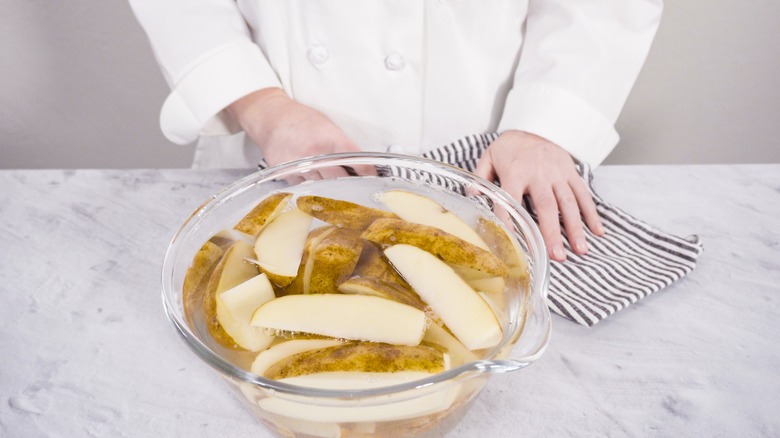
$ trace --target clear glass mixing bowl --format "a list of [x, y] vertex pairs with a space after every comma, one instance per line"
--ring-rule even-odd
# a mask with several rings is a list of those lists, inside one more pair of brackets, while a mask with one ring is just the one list
[[[288, 163], [254, 173], [234, 183], [213, 196], [189, 217], [172, 240], [163, 263], [162, 284], [165, 311], [181, 336], [194, 353], [222, 375], [239, 397], [271, 431], [280, 436], [388, 436], [439, 435], [454, 426], [492, 374], [521, 370], [539, 358], [547, 346], [551, 333], [551, 323], [546, 301], [549, 278], [549, 263], [540, 233], [536, 225], [519, 203], [495, 185], [458, 168], [430, 160], [407, 156], [368, 152], [327, 155]], [[487, 216], [503, 224], [527, 257], [530, 277], [527, 283], [507, 291], [501, 317], [504, 334], [501, 344], [486, 352], [482, 360], [467, 363], [428, 378], [393, 386], [353, 391], [314, 389], [286, 384], [263, 378], [248, 371], [251, 361], [223, 348], [210, 338], [206, 329], [187, 322], [182, 304], [182, 287], [186, 272], [199, 248], [216, 233], [235, 224], [261, 199], [275, 191], [287, 191], [299, 196], [313, 194], [371, 205], [373, 193], [392, 188], [406, 189], [429, 196], [466, 221], [475, 223], [478, 216]], [[367, 168], [371, 174], [359, 175], [352, 170]]]

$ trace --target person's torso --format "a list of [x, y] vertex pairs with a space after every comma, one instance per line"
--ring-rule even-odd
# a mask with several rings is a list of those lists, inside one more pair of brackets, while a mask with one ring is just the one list
[[417, 154], [466, 135], [494, 131], [498, 125], [520, 52], [527, 1], [429, 0], [238, 0], [239, 5], [253, 33], [253, 38], [266, 55], [284, 87], [294, 99], [321, 111], [339, 125], [351, 139], [366, 150], [383, 151], [389, 148], [394, 152]]

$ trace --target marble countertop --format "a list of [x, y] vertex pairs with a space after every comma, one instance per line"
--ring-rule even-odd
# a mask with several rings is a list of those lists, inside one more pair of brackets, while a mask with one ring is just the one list
[[[164, 315], [160, 295], [160, 268], [167, 245], [180, 223], [209, 195], [249, 171], [137, 170], [34, 170], [0, 170], [0, 436], [262, 437], [270, 435], [228, 390], [218, 375], [188, 350]], [[606, 166], [596, 170], [595, 186], [605, 200], [650, 223], [677, 235], [699, 234], [706, 248], [697, 268], [687, 278], [635, 304], [589, 329], [554, 315], [552, 341], [543, 358], [521, 372], [494, 376], [450, 437], [581, 436], [779, 436], [780, 336], [780, 165]]]

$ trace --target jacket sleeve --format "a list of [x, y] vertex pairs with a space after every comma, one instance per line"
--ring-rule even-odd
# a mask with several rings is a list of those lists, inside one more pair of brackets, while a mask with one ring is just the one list
[[515, 74], [513, 87], [508, 95], [498, 132], [515, 129], [527, 131], [545, 138], [562, 147], [579, 160], [587, 162], [595, 167], [604, 160], [620, 139], [614, 125], [644, 61], [660, 21], [662, 9], [662, 0], [531, 0], [526, 21], [524, 43]]
[[130, 5], [150, 40], [154, 54], [172, 91], [163, 104], [160, 116], [161, 129], [166, 137], [174, 143], [185, 144], [196, 140], [199, 135], [216, 135], [237, 132], [237, 124], [228, 117], [224, 108], [239, 98], [262, 88], [280, 86], [278, 78], [261, 50], [252, 40], [247, 26], [235, 0], [130, 0]]

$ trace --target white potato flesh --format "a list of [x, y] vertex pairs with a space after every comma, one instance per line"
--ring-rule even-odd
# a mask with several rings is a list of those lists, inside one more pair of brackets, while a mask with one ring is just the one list
[[344, 343], [338, 340], [316, 339], [301, 339], [299, 340], [289, 340], [273, 346], [258, 354], [250, 367], [250, 371], [258, 375], [262, 376], [269, 367], [277, 362], [290, 356], [312, 350], [333, 347]]
[[[415, 390], [420, 396], [411, 399], [408, 392], [398, 393], [377, 397], [375, 403], [368, 404], [349, 400], [332, 400], [313, 408], [311, 399], [303, 399], [299, 402], [295, 396], [263, 398], [257, 402], [261, 408], [273, 413], [303, 420], [321, 422], [367, 422], [390, 421], [419, 417], [446, 410], [454, 403], [461, 391], [461, 383], [450, 381], [426, 390]], [[378, 373], [349, 372], [334, 372], [313, 374], [284, 379], [279, 381], [297, 385], [332, 389], [371, 388], [398, 384], [427, 377], [429, 373], [419, 372]]]
[[250, 325], [251, 318], [257, 308], [263, 304], [275, 298], [273, 289], [266, 275], [260, 274], [222, 293], [217, 295], [217, 319], [225, 331], [240, 347], [252, 351], [259, 351], [268, 347], [275, 338], [264, 333], [262, 329]]
[[469, 362], [475, 361], [478, 359], [477, 355], [468, 349], [456, 338], [442, 327], [435, 323], [431, 323], [426, 331], [423, 340], [446, 348], [453, 368]]
[[380, 297], [342, 294], [311, 294], [309, 295], [290, 295], [275, 299], [261, 306], [255, 313], [251, 324], [259, 327], [296, 332], [312, 333], [336, 338], [415, 346], [421, 341], [426, 325], [425, 313], [416, 308]]
[[245, 233], [234, 229], [225, 229], [215, 234], [215, 237], [226, 239], [232, 241], [241, 241], [250, 245], [254, 245], [255, 237]]
[[465, 280], [467, 284], [477, 291], [481, 291], [493, 293], [498, 294], [504, 293], [506, 287], [506, 283], [503, 277], [491, 277], [479, 279]]
[[236, 286], [258, 275], [257, 268], [246, 260], [254, 255], [253, 250], [251, 245], [242, 241], [236, 241], [226, 252], [224, 263], [215, 292], [219, 294]]
[[426, 378], [434, 374], [422, 371], [377, 372], [353, 371], [333, 371], [331, 372], [322, 372], [281, 379], [278, 381], [306, 387], [321, 389], [344, 390], [361, 390], [396, 385]]
[[279, 215], [269, 224], [265, 226], [257, 238], [254, 248], [254, 252], [259, 266], [265, 271], [282, 277], [294, 277], [297, 273], [305, 244], [313, 218], [297, 209], [293, 209]]
[[[294, 433], [308, 437], [327, 438], [340, 438], [348, 436], [349, 432], [343, 432], [339, 424], [332, 422], [319, 422], [296, 419], [288, 416], [282, 416], [268, 412], [261, 411], [258, 415], [274, 424], [283, 426], [282, 428]], [[253, 404], [256, 403], [252, 397], [248, 396]], [[246, 393], [245, 388], [246, 384], [240, 388]], [[370, 426], [375, 423], [369, 423]]]
[[415, 246], [400, 244], [386, 249], [384, 253], [395, 268], [441, 319], [458, 339], [471, 351], [495, 346], [502, 340], [502, 330], [493, 312], [489, 306], [453, 269], [433, 255]]
[[379, 199], [388, 209], [406, 221], [435, 227], [460, 238], [481, 248], [489, 251], [488, 246], [475, 230], [454, 214], [436, 202], [424, 196], [403, 190], [390, 190], [380, 194]]

